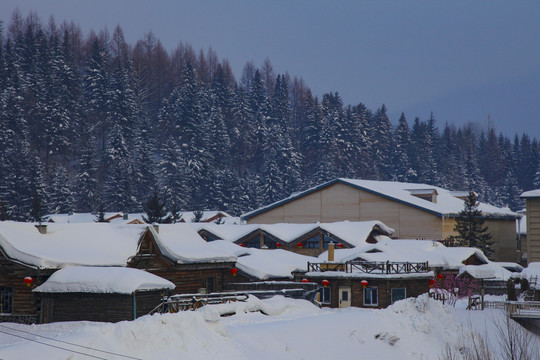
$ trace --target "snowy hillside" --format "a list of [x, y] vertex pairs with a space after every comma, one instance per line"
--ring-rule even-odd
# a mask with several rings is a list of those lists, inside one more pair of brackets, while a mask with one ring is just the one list
[[[491, 341], [497, 339], [496, 329], [490, 322], [504, 319], [503, 313], [495, 310], [469, 311], [447, 307], [424, 296], [400, 301], [385, 310], [370, 310], [354, 308], [340, 309], [320, 309], [308, 302], [277, 297], [263, 301], [252, 298], [247, 302], [204, 307], [198, 311], [173, 314], [146, 316], [135, 321], [113, 324], [78, 322], [28, 326], [5, 323], [0, 324], [0, 358], [5, 359], [172, 359], [272, 359], [404, 359], [419, 360], [439, 359], [446, 345], [457, 350], [462, 344], [462, 336], [469, 337], [471, 327], [480, 334], [487, 334]], [[493, 342], [490, 347], [491, 351], [498, 352], [498, 346]], [[232, 316], [221, 318], [219, 314], [237, 312]], [[56, 346], [46, 346], [35, 341]]]

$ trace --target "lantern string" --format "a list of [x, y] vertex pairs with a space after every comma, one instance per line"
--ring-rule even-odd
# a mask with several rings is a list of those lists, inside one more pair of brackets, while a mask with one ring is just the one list
[[[143, 359], [121, 354], [98, 349], [82, 345], [80, 345], [61, 340], [56, 339], [26, 331], [13, 328], [4, 325], [0, 325], [0, 327], [8, 329], [14, 331], [16, 331], [57, 342], [86, 349], [104, 353], [121, 357], [137, 360], [143, 360]], [[105, 358], [91, 355], [81, 352], [42, 342], [34, 339], [28, 338], [0, 330], [0, 332], [17, 337], [31, 341], [48, 346], [54, 347], [62, 350], [69, 351], [80, 354], [99, 359], [108, 360]]]

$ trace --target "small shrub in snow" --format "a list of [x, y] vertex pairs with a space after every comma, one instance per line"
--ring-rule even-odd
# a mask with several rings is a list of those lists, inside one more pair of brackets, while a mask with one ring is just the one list
[[375, 339], [378, 339], [390, 345], [395, 345], [400, 339], [400, 338], [394, 335], [387, 332], [383, 332], [385, 333], [379, 333], [375, 335]]
[[446, 274], [442, 280], [437, 280], [434, 287], [431, 291], [447, 299], [450, 305], [454, 306], [457, 300], [469, 297], [480, 292], [481, 287], [479, 282], [472, 278], [454, 275], [452, 274]]

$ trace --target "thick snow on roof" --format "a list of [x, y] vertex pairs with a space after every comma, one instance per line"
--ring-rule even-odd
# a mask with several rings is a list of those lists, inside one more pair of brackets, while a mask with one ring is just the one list
[[228, 241], [233, 242], [252, 232], [257, 230], [259, 227], [258, 225], [238, 224], [226, 224], [204, 223], [190, 223], [197, 231], [204, 229], [208, 231], [218, 237], [219, 239]]
[[55, 272], [45, 283], [33, 290], [37, 292], [58, 293], [73, 292], [96, 293], [108, 293], [131, 294], [136, 291], [145, 291], [163, 289], [174, 289], [175, 285], [169, 281], [145, 271], [131, 268], [115, 267], [90, 267], [75, 266], [64, 268]]
[[[387, 237], [384, 240], [382, 236], [377, 244], [369, 244], [351, 249], [335, 249], [334, 262], [342, 263], [350, 260], [359, 259], [366, 261], [379, 262], [428, 262], [429, 267], [440, 267], [446, 269], [460, 270], [460, 273], [466, 272], [476, 278], [485, 278], [506, 280], [510, 277], [512, 273], [503, 267], [506, 263], [498, 263], [489, 261], [482, 251], [476, 248], [464, 247], [447, 247], [440, 243], [435, 241], [425, 240], [393, 240]], [[478, 265], [464, 265], [463, 261], [474, 255], [486, 264]], [[318, 262], [326, 262], [328, 258], [328, 251], [318, 257]]]
[[0, 222], [0, 245], [9, 257], [28, 265], [40, 268], [56, 268], [71, 265], [118, 266], [125, 266], [129, 257], [136, 253], [139, 239], [146, 228], [146, 225], [121, 225], [102, 223], [95, 223], [47, 224], [47, 234], [40, 234], [33, 223], [5, 222]]
[[326, 223], [320, 223], [320, 228], [336, 236], [354, 246], [359, 246], [364, 245], [366, 240], [374, 228], [378, 227], [388, 235], [392, 235], [395, 230], [378, 221], [370, 221], [356, 222], [342, 221], [344, 222]]
[[[221, 214], [221, 215], [225, 217], [229, 217], [231, 216], [227, 213], [223, 211], [214, 211], [206, 210], [202, 212], [201, 222], [211, 218]], [[195, 212], [193, 211], [183, 211], [185, 212], [181, 212], [181, 220], [183, 220], [186, 222], [192, 222], [195, 218]]]
[[459, 274], [467, 273], [473, 277], [477, 279], [490, 279], [507, 280], [511, 277], [513, 273], [496, 263], [487, 263], [489, 264], [477, 265], [465, 265], [459, 268]]
[[197, 230], [205, 229], [219, 238], [230, 242], [234, 242], [251, 233], [257, 230], [262, 230], [272, 235], [285, 243], [289, 243], [314, 230], [318, 227], [327, 232], [354, 246], [363, 245], [374, 228], [379, 228], [389, 236], [395, 231], [379, 221], [352, 222], [346, 221], [341, 222], [329, 223], [294, 224], [288, 223], [266, 224], [244, 224], [236, 225], [230, 224], [194, 223], [190, 224]]
[[[462, 262], [471, 256], [475, 255], [484, 262], [488, 263], [489, 261], [481, 251], [475, 248], [463, 247], [446, 247], [439, 242], [427, 240], [393, 240], [387, 237], [383, 238], [376, 244], [369, 244], [351, 249], [335, 249], [334, 262], [344, 262], [356, 259], [361, 259], [365, 261], [383, 262], [387, 261], [394, 262], [428, 262], [430, 267], [443, 267], [447, 269], [457, 269], [463, 266]], [[318, 258], [319, 261], [326, 261], [328, 257], [328, 252], [324, 252]]]
[[537, 286], [537, 290], [540, 286], [540, 262], [531, 262], [533, 263], [529, 263], [527, 267], [523, 269], [524, 270], [520, 273], [522, 277], [526, 277], [528, 279], [532, 277], [537, 277], [538, 284]]
[[523, 198], [533, 198], [540, 197], [540, 189], [536, 189], [536, 190], [527, 191], [522, 193], [521, 196]]
[[235, 261], [235, 256], [229, 252], [223, 251], [211, 246], [201, 238], [191, 223], [179, 223], [175, 224], [159, 224], [159, 233], [156, 232], [153, 227], [149, 227], [154, 234], [161, 251], [164, 255], [176, 260], [180, 263], [207, 262], [212, 262]]
[[[266, 210], [282, 204], [316, 190], [338, 182], [344, 183], [379, 195], [397, 201], [428, 211], [440, 216], [445, 215], [457, 215], [464, 207], [464, 201], [454, 196], [456, 193], [442, 188], [426, 184], [408, 183], [386, 181], [364, 180], [340, 178], [296, 194], [292, 195], [288, 198], [258, 209], [242, 215], [242, 218], [247, 218]], [[518, 214], [508, 209], [500, 208], [484, 203], [479, 203], [479, 209], [486, 215], [496, 217], [506, 217], [519, 218]], [[424, 191], [429, 189], [433, 189], [438, 193], [436, 203], [412, 195], [420, 190]]]
[[163, 254], [171, 259], [180, 263], [235, 261], [235, 256], [229, 252], [224, 252], [212, 247], [200, 237], [190, 223], [183, 223], [164, 225], [159, 225], [159, 235], [151, 225], [100, 223], [66, 223], [62, 224], [52, 223], [47, 224], [47, 234], [41, 234], [32, 223], [0, 222], [0, 245], [5, 251], [8, 257], [25, 264], [39, 268], [57, 268], [73, 265], [96, 266], [126, 266], [129, 259], [137, 253], [139, 242], [143, 233], [148, 229], [152, 232], [158, 246]]
[[244, 248], [226, 241], [218, 241], [210, 242], [211, 245], [224, 250], [234, 252], [238, 256], [237, 261], [237, 268], [241, 271], [259, 280], [266, 280], [280, 278], [293, 278], [292, 272], [298, 270], [307, 271], [307, 262], [315, 262], [317, 259], [313, 257], [303, 255], [280, 249], [267, 249], [265, 250], [253, 248]]

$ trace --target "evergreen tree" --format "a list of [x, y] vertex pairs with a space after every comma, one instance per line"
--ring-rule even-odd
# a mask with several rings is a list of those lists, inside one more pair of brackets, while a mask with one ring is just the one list
[[167, 217], [167, 213], [165, 209], [165, 205], [162, 201], [157, 189], [154, 189], [152, 196], [146, 201], [144, 205], [144, 209], [146, 216], [143, 215], [142, 217], [145, 222], [150, 224], [157, 223], [162, 223], [166, 222]]
[[450, 237], [462, 246], [476, 247], [483, 251], [486, 256], [490, 257], [494, 250], [490, 247], [494, 244], [491, 240], [491, 236], [485, 223], [485, 219], [478, 207], [478, 195], [471, 191], [465, 200], [463, 209], [456, 218], [456, 222], [453, 230], [457, 233], [457, 235]]
[[409, 159], [409, 154], [411, 145], [410, 130], [406, 119], [404, 113], [402, 113], [399, 120], [398, 125], [394, 133], [394, 146], [392, 149], [392, 154], [393, 174], [392, 179], [396, 181], [405, 182], [409, 181], [410, 178], [414, 178], [416, 174], [412, 168]]
[[100, 223], [107, 223], [110, 221], [107, 221], [105, 217], [105, 213], [103, 203], [100, 203], [98, 209], [98, 211], [96, 217], [94, 221]]

